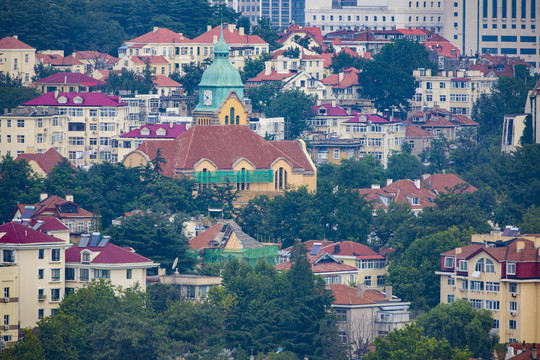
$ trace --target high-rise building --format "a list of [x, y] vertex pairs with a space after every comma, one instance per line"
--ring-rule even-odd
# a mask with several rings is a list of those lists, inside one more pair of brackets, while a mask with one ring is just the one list
[[457, 1], [445, 1], [444, 6], [445, 15], [443, 35], [459, 48], [464, 55], [474, 55], [478, 53], [485, 53], [514, 56], [519, 56], [534, 66], [537, 72], [540, 60], [539, 35], [536, 28], [536, 15], [539, 11], [540, 3], [535, 0], [503, 0]]
[[305, 23], [305, 16], [306, 0], [261, 0], [261, 17], [271, 18], [270, 19], [273, 26], [282, 28], [287, 27], [292, 23], [303, 26]]

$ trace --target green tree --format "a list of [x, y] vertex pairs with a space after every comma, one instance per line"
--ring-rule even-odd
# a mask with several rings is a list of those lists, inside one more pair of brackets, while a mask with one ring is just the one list
[[359, 70], [363, 69], [363, 68], [366, 63], [366, 61], [358, 56], [354, 56], [344, 51], [342, 51], [333, 55], [332, 60], [330, 67], [332, 70], [333, 74], [337, 74], [342, 71], [351, 67], [353, 67]]
[[388, 167], [387, 174], [388, 178], [396, 180], [403, 179], [408, 179], [412, 180], [416, 179], [420, 179], [425, 172], [425, 167], [422, 163], [417, 157], [407, 152], [403, 151], [399, 153], [393, 153], [388, 160]]
[[414, 214], [412, 212], [408, 203], [399, 203], [392, 201], [388, 207], [388, 209], [378, 208], [374, 217], [373, 224], [373, 229], [379, 241], [379, 245], [384, 246], [390, 242], [398, 228], [404, 224], [410, 224], [414, 218]]
[[132, 93], [149, 94], [154, 88], [152, 77], [147, 68], [142, 75], [137, 74], [132, 70], [128, 70], [123, 68], [120, 74], [112, 72], [109, 75], [105, 84], [101, 85], [100, 87], [103, 92], [117, 95], [121, 91], [131, 91]]
[[385, 338], [377, 337], [374, 342], [377, 351], [368, 353], [364, 358], [367, 360], [468, 360], [473, 354], [467, 349], [452, 348], [448, 342], [444, 340], [440, 340], [422, 335], [422, 328], [413, 323], [412, 325], [406, 324], [403, 329], [395, 330], [391, 331]]
[[[38, 64], [34, 65], [34, 70], [35, 74], [32, 78], [32, 81], [36, 81], [47, 77], [52, 75], [56, 73], [63, 72], [62, 70], [59, 70], [49, 65], [44, 65], [43, 63], [39, 62]], [[70, 72], [69, 68], [66, 72]]]
[[417, 318], [418, 325], [424, 329], [424, 335], [435, 338], [440, 341], [446, 339], [450, 345], [455, 348], [467, 348], [471, 350], [476, 358], [480, 358], [487, 359], [491, 357], [495, 345], [498, 341], [498, 337], [491, 336], [489, 333], [493, 326], [493, 319], [490, 311], [473, 309], [469, 301], [461, 299], [449, 304], [441, 303], [426, 313]]
[[540, 207], [533, 205], [527, 209], [522, 218], [522, 223], [521, 221], [520, 229], [521, 233], [526, 234], [536, 234], [540, 233]]
[[283, 117], [285, 120], [285, 139], [295, 139], [307, 128], [306, 117], [312, 115], [313, 111], [312, 106], [315, 105], [315, 100], [314, 96], [308, 95], [302, 91], [297, 89], [289, 89], [279, 92], [276, 97], [272, 100], [266, 110], [266, 115], [272, 117]]
[[423, 44], [405, 39], [401, 39], [384, 46], [376, 56], [375, 54], [375, 60], [378, 62], [385, 63], [395, 69], [401, 69], [406, 73], [412, 75], [413, 71], [419, 68], [432, 68], [434, 74], [438, 71], [437, 66], [429, 60], [429, 53]]
[[534, 143], [534, 133], [532, 121], [532, 115], [528, 114], [525, 120], [525, 128], [524, 128], [522, 136], [520, 138], [520, 143], [521, 145], [530, 144]]
[[254, 26], [252, 30], [252, 34], [258, 36], [268, 43], [270, 47], [270, 52], [280, 47], [280, 44], [276, 41], [278, 37], [277, 31], [272, 26], [270, 19], [266, 17], [259, 17], [257, 25]]
[[20, 105], [25, 102], [33, 99], [39, 96], [40, 94], [35, 88], [22, 86], [22, 79], [18, 77], [12, 76], [8, 73], [6, 74], [0, 74], [0, 109], [6, 109], [10, 110]]
[[266, 83], [258, 87], [252, 87], [246, 89], [246, 94], [248, 98], [252, 100], [253, 111], [257, 113], [265, 113], [267, 108], [279, 93], [282, 87], [282, 84], [278, 82], [276, 83]]
[[184, 75], [180, 76], [172, 76], [170, 77], [176, 80], [182, 84], [185, 92], [189, 95], [193, 96], [197, 90], [198, 86], [201, 81], [204, 70], [201, 66], [196, 64], [193, 62], [189, 64], [183, 64], [182, 66]]
[[271, 55], [268, 53], [262, 53], [259, 57], [255, 58], [249, 58], [245, 60], [244, 66], [240, 73], [241, 73], [242, 80], [244, 83], [248, 80], [255, 77], [265, 69], [265, 62], [271, 59]]
[[360, 91], [362, 95], [372, 100], [379, 111], [388, 110], [394, 107], [404, 110], [408, 107], [408, 103], [414, 94], [414, 79], [411, 73], [406, 72], [400, 67], [395, 68], [388, 64], [382, 61], [372, 61], [366, 63], [363, 70], [359, 75], [359, 83], [362, 87]]
[[45, 354], [41, 342], [37, 336], [32, 329], [25, 328], [23, 331], [23, 337], [15, 345], [4, 348], [2, 352], [0, 352], [0, 360], [45, 360]]
[[68, 192], [72, 192], [74, 188], [75, 177], [76, 171], [71, 163], [65, 157], [62, 162], [58, 163], [49, 173], [45, 179], [44, 183], [47, 194], [53, 194], [61, 197], [65, 197]]

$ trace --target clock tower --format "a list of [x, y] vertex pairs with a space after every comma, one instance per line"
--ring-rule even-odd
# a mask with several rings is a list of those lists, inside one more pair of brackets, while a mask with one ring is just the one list
[[223, 24], [220, 28], [220, 37], [214, 47], [214, 61], [204, 72], [201, 81], [198, 86], [199, 90], [199, 101], [197, 106], [192, 113], [195, 125], [248, 125], [247, 114], [244, 107], [244, 85], [241, 80], [240, 73], [232, 65], [229, 60], [229, 47], [226, 42], [223, 33]]

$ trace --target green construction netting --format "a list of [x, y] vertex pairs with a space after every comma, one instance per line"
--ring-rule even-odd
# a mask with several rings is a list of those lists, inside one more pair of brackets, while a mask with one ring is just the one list
[[202, 171], [193, 173], [193, 177], [197, 182], [202, 184], [217, 183], [250, 183], [269, 182], [273, 182], [273, 170], [245, 170], [241, 171], [223, 170], [219, 171]]

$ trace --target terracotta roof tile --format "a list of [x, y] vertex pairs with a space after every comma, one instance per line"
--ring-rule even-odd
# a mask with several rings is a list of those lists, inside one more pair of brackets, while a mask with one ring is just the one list
[[385, 302], [389, 302], [385, 295], [378, 291], [374, 290], [365, 290], [362, 297], [358, 296], [358, 289], [356, 288], [341, 284], [331, 284], [330, 286], [332, 293], [334, 297], [333, 305], [361, 305], [381, 303]]
[[341, 241], [343, 242], [336, 243], [326, 246], [321, 249], [322, 252], [327, 252], [332, 255], [337, 256], [355, 256], [360, 259], [384, 259], [384, 257], [368, 247], [364, 245], [355, 242], [349, 241]]
[[12, 36], [7, 36], [9, 37], [5, 37], [0, 40], [0, 49], [22, 49], [35, 50], [34, 48], [28, 45]]
[[220, 232], [223, 227], [223, 224], [218, 223], [214, 225], [190, 240], [189, 242], [189, 246], [194, 249], [203, 249], [209, 247], [210, 242], [215, 239], [216, 235]]
[[[233, 46], [237, 45], [241, 45], [245, 46], [251, 44], [268, 45], [263, 39], [256, 35], [241, 35], [237, 29], [233, 29], [229, 26], [223, 26], [223, 33], [224, 39], [226, 43]], [[219, 39], [220, 33], [220, 26], [217, 26], [212, 29], [193, 39], [192, 42], [196, 44], [214, 44], [214, 38]]]
[[[184, 133], [186, 130], [186, 124], [173, 124], [172, 128], [169, 124], [147, 124], [138, 129], [135, 129], [127, 133], [121, 135], [120, 137], [125, 138], [171, 138], [173, 139]], [[157, 135], [157, 129], [165, 129], [166, 133], [165, 135]], [[150, 132], [149, 135], [142, 135], [141, 133], [142, 129], [149, 129]]]
[[423, 137], [429, 137], [433, 138], [437, 137], [437, 136], [424, 130], [417, 126], [411, 125], [406, 127], [406, 138]]
[[14, 222], [10, 222], [0, 226], [0, 243], [5, 244], [22, 244], [45, 243], [65, 243], [65, 241], [51, 236], [39, 231], [30, 228]]
[[271, 81], [280, 81], [293, 76], [296, 74], [294, 73], [289, 73], [291, 72], [283, 73], [279, 73], [275, 70], [273, 70], [268, 74], [266, 74], [264, 70], [255, 77], [250, 79], [248, 79], [246, 83], [260, 82]]
[[52, 212], [56, 214], [50, 216], [56, 216], [60, 218], [83, 217], [92, 217], [92, 213], [82, 208], [76, 203], [71, 203], [76, 205], [78, 209], [78, 213], [65, 213], [61, 212], [59, 206], [70, 202], [67, 201], [59, 196], [53, 195], [44, 200], [37, 203], [31, 205], [27, 205], [19, 204], [18, 208], [21, 213], [21, 215], [24, 210], [25, 206], [35, 206], [36, 210], [32, 217], [32, 218], [42, 216], [46, 212]]
[[80, 73], [60, 72], [41, 79], [36, 81], [33, 83], [38, 85], [45, 84], [83, 84], [89, 86], [96, 86], [102, 83], [92, 77]]
[[434, 174], [425, 179], [423, 179], [421, 183], [422, 187], [435, 191], [440, 193], [443, 192], [457, 191], [457, 193], [473, 192], [478, 190], [477, 188], [469, 184], [457, 176], [453, 174]]
[[154, 75], [153, 78], [153, 82], [155, 86], [162, 87], [173, 87], [177, 88], [182, 87], [182, 84], [164, 75]]
[[144, 263], [152, 263], [152, 260], [135, 253], [126, 248], [120, 247], [109, 242], [103, 247], [82, 247], [74, 246], [66, 250], [66, 263], [71, 262], [80, 263], [81, 259], [80, 252], [86, 249], [95, 252], [100, 252], [91, 262], [91, 264], [121, 264]]
[[[25, 160], [28, 162], [35, 161], [42, 170], [47, 174], [57, 165], [63, 161], [64, 157], [59, 154], [54, 148], [50, 148], [49, 150], [42, 154], [33, 154], [27, 153], [21, 154], [17, 156], [16, 161]], [[76, 168], [72, 165], [71, 165], [74, 170]]]
[[150, 64], [169, 64], [169, 61], [163, 56], [132, 56], [131, 59], [135, 64], [146, 64], [147, 62]]
[[192, 41], [180, 34], [166, 28], [157, 28], [156, 30], [152, 31], [133, 39], [126, 42], [127, 43], [141, 43], [146, 44], [155, 43], [164, 44], [168, 44], [179, 43], [177, 44], [185, 43], [189, 43]]
[[291, 35], [301, 32], [304, 32], [310, 35], [310, 36], [319, 46], [323, 44], [323, 39], [321, 29], [320, 27], [309, 27], [296, 25], [292, 25], [282, 33], [279, 41], [282, 43]]

